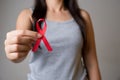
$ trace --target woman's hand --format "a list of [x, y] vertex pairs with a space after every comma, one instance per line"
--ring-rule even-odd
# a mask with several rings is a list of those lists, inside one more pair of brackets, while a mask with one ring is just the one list
[[28, 30], [13, 30], [15, 31], [8, 32], [6, 36], [6, 39], [4, 43], [5, 43], [5, 50], [7, 58], [12, 61], [16, 63], [20, 62], [25, 59], [25, 58], [31, 49], [32, 48], [32, 44], [38, 39], [36, 38], [40, 38], [42, 36], [36, 32]]

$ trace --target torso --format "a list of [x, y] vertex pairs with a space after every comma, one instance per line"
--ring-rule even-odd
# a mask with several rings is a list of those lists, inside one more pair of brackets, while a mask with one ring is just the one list
[[[30, 51], [30, 55], [31, 53], [29, 64], [31, 72], [32, 73], [28, 74], [28, 79], [31, 80], [85, 80], [86, 72], [86, 71], [83, 65], [82, 64], [81, 57], [81, 52], [83, 44], [83, 40], [82, 36], [81, 31], [78, 25], [73, 18], [69, 17], [69, 21], [67, 17], [66, 20], [58, 22], [59, 20], [58, 21], [54, 21], [49, 18], [45, 19], [47, 23], [47, 30], [45, 34], [46, 37], [53, 49], [53, 51], [49, 53], [46, 48], [43, 42], [40, 43], [42, 49], [39, 48], [37, 52], [33, 53], [35, 52]], [[36, 26], [32, 26], [33, 28]], [[61, 19], [63, 19], [62, 17]]]

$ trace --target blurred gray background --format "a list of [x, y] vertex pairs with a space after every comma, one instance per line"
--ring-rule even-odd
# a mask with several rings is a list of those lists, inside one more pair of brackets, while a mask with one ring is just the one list
[[[88, 11], [91, 16], [94, 28], [95, 38], [96, 42], [96, 46], [99, 63], [100, 68], [102, 76], [102, 80], [120, 80], [120, 0], [79, 0], [80, 7]], [[32, 7], [33, 3], [33, 0], [0, 0], [0, 80], [27, 80], [27, 74], [29, 71], [28, 61], [29, 57], [27, 57], [27, 58], [24, 62], [17, 64], [11, 62], [6, 58], [4, 50], [4, 42], [6, 35], [7, 32], [12, 30], [15, 29], [16, 20], [20, 11], [26, 8]]]

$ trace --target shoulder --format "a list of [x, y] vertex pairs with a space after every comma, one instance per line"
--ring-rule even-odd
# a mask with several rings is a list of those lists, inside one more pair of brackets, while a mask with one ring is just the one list
[[[19, 29], [30, 29], [33, 23], [32, 16], [32, 10], [31, 12], [30, 8], [26, 8], [22, 10], [21, 11], [18, 16], [16, 24], [16, 28]], [[23, 28], [23, 26], [24, 26], [24, 27]]]
[[31, 13], [30, 9], [27, 8], [22, 10], [21, 11], [19, 15], [20, 16], [26, 17], [30, 17]]
[[82, 10], [81, 8], [80, 13], [86, 22], [90, 22], [91, 21], [90, 14], [88, 13], [89, 12], [83, 9]]
[[21, 11], [19, 15], [19, 17], [28, 19], [29, 20], [32, 22], [33, 22], [32, 17], [32, 12], [31, 8], [26, 8], [22, 10]]
[[84, 20], [85, 21], [86, 29], [90, 31], [93, 27], [92, 20], [90, 14], [86, 11], [87, 10], [81, 9], [80, 13]]

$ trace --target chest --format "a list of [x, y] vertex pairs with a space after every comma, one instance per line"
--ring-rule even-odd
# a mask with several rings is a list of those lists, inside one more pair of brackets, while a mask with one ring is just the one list
[[[60, 23], [56, 23], [58, 22], [54, 23], [47, 21], [47, 29], [45, 35], [45, 36], [52, 47], [58, 47], [59, 48], [63, 46], [65, 46], [63, 47], [67, 46], [65, 47], [72, 46], [82, 45], [82, 36], [80, 28], [73, 20], [68, 21]], [[40, 47], [44, 47], [43, 43], [44, 45], [43, 41], [41, 44], [42, 46]]]

